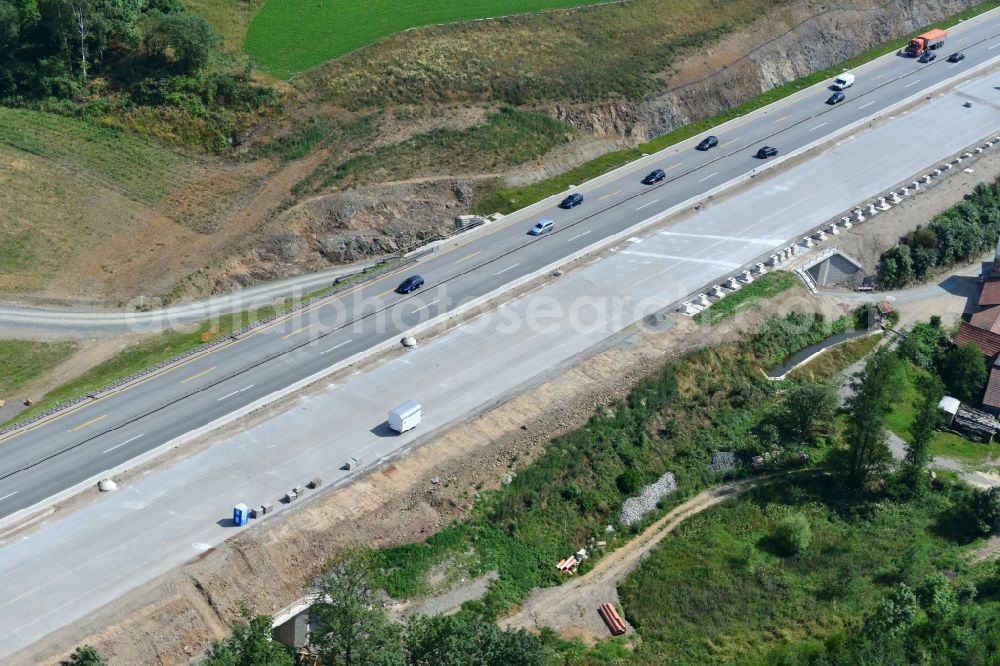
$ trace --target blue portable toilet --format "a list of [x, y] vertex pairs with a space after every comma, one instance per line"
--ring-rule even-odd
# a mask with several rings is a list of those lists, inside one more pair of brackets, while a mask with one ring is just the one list
[[249, 509], [245, 504], [241, 503], [235, 506], [233, 510], [233, 523], [237, 526], [241, 526], [246, 525], [249, 519]]

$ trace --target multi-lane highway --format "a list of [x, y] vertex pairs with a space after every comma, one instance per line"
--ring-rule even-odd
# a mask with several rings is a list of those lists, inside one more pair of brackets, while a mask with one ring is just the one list
[[[956, 65], [942, 58], [926, 66], [906, 57], [888, 56], [856, 70], [857, 81], [843, 104], [826, 106], [826, 87], [813, 88], [718, 128], [719, 147], [703, 153], [692, 148], [697, 139], [661, 152], [578, 188], [586, 201], [572, 210], [557, 209], [552, 200], [505, 219], [502, 225], [457, 241], [406, 270], [424, 276], [426, 287], [405, 297], [392, 292], [404, 274], [384, 277], [152, 377], [82, 406], [53, 420], [5, 437], [0, 443], [0, 517], [8, 516], [271, 394], [384, 343], [398, 340], [401, 333], [558, 262], [626, 229], [764, 166], [752, 156], [762, 144], [776, 146], [785, 155], [924, 91], [1000, 55], [1000, 17], [993, 13], [955, 28], [943, 55], [960, 48], [968, 57]], [[990, 130], [994, 112], [991, 89], [987, 86], [968, 111], [966, 121], [941, 130], [971, 143]], [[555, 220], [555, 231], [538, 238], [525, 235], [531, 224], [542, 217]], [[640, 178], [654, 167], [665, 169], [668, 178], [656, 186], [641, 185]], [[714, 261], [720, 275], [739, 267], [721, 255]], [[686, 251], [683, 239], [675, 238], [672, 256], [683, 260]], [[57, 319], [70, 327], [82, 320], [61, 312]], [[928, 155], [926, 164], [913, 163], [915, 172], [940, 156]], [[775, 234], [773, 248], [789, 240]], [[761, 244], [760, 255], [772, 249]], [[35, 312], [34, 319], [51, 316]]]
[[[626, 238], [609, 253], [472, 322], [368, 369], [320, 385], [257, 425], [191, 450], [153, 472], [128, 479], [120, 491], [53, 517], [39, 528], [0, 544], [0, 570], [5, 571], [5, 597], [0, 600], [0, 656], [12, 663], [33, 663], [32, 655], [7, 657], [41, 636], [88, 615], [103, 604], [206, 551], [235, 531], [223, 520], [235, 502], [274, 502], [283, 491], [319, 475], [327, 486], [350, 478], [339, 466], [348, 456], [359, 455], [366, 465], [395, 454], [439, 428], [456, 423], [576, 357], [629, 324], [803, 234], [815, 226], [1000, 129], [1000, 107], [991, 101], [1000, 80], [994, 68], [972, 80], [827, 145], [824, 149], [703, 206], [670, 219], [668, 226], [632, 233], [628, 226], [669, 209], [672, 192], [703, 193], [697, 181], [733, 163], [725, 178], [742, 178], [757, 163], [748, 156], [759, 143], [745, 137], [737, 154], [701, 154], [682, 146], [585, 187], [585, 205], [567, 212], [541, 206], [511, 227], [504, 226], [437, 254], [418, 268], [429, 284], [410, 299], [389, 292], [407, 272], [345, 296], [294, 321], [268, 329], [0, 444], [0, 452], [29, 464], [60, 446], [79, 446], [0, 480], [0, 506], [26, 499], [24, 507], [77, 479], [97, 473], [333, 363], [384, 338], [392, 343], [417, 322], [481, 294], [586, 247], [591, 238], [626, 232]], [[425, 404], [424, 423], [404, 436], [385, 436], [385, 409], [410, 397]], [[691, 160], [701, 167], [660, 188], [643, 188], [636, 182], [649, 169]], [[784, 106], [729, 124], [718, 133], [723, 144], [750, 126], [772, 125], [790, 112]], [[535, 241], [523, 234], [542, 215], [557, 220], [558, 231]], [[859, 78], [883, 76], [881, 67], [917, 69], [916, 62], [889, 60], [858, 70]], [[815, 89], [785, 102], [792, 108], [808, 102], [822, 111], [827, 92]], [[237, 375], [240, 365], [299, 342], [307, 344]], [[352, 315], [348, 307], [371, 307], [380, 299], [385, 302], [383, 323], [367, 309]], [[972, 67], [985, 61], [973, 48], [966, 48]], [[784, 139], [766, 139], [787, 153], [792, 144]], [[526, 418], [549, 407], [527, 404]], [[161, 409], [134, 420], [129, 417], [162, 405]]]

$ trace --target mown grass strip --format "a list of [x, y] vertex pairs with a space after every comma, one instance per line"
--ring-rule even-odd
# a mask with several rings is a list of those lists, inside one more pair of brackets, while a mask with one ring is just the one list
[[0, 368], [4, 368], [0, 375], [0, 399], [11, 399], [13, 393], [31, 381], [54, 367], [74, 353], [78, 348], [77, 344], [70, 342], [47, 343], [25, 340], [2, 340], [0, 344]]
[[508, 214], [566, 190], [571, 185], [576, 185], [595, 178], [645, 155], [654, 153], [708, 131], [728, 121], [747, 114], [832, 77], [847, 69], [851, 69], [898, 50], [907, 44], [911, 37], [933, 27], [949, 27], [1000, 6], [1000, 0], [989, 0], [969, 9], [915, 31], [910, 35], [880, 44], [835, 66], [821, 70], [774, 88], [726, 112], [681, 127], [632, 149], [612, 152], [585, 163], [567, 172], [533, 184], [509, 188], [500, 188], [485, 194], [476, 202], [475, 211], [481, 214], [497, 212]]
[[694, 320], [701, 325], [714, 325], [732, 317], [760, 301], [774, 296], [792, 287], [796, 280], [794, 274], [786, 271], [773, 271], [760, 277], [750, 284], [714, 303], [694, 316]]

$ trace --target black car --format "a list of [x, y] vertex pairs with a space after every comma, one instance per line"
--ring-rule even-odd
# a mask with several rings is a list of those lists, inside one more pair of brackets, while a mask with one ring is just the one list
[[965, 54], [961, 52], [955, 52], [948, 57], [948, 62], [956, 63], [961, 61], [965, 59]]
[[718, 145], [718, 139], [715, 135], [710, 135], [704, 139], [698, 144], [696, 148], [701, 151], [706, 151]]
[[665, 172], [661, 169], [655, 169], [646, 176], [641, 182], [648, 185], [661, 181], [665, 178]]
[[844, 101], [845, 97], [844, 93], [840, 92], [836, 92], [827, 99], [826, 104], [834, 105]]
[[756, 154], [756, 158], [761, 159], [766, 159], [777, 155], [778, 152], [776, 148], [768, 146], [764, 146], [758, 150]]
[[402, 294], [407, 294], [423, 286], [424, 284], [424, 279], [418, 275], [414, 275], [407, 278], [396, 288], [395, 292]]
[[929, 63], [936, 59], [937, 54], [933, 52], [928, 50], [921, 55], [918, 60], [919, 63]]
[[570, 209], [575, 206], [580, 204], [583, 202], [583, 198], [582, 194], [577, 193], [573, 193], [565, 198], [559, 205], [560, 208], [566, 209]]

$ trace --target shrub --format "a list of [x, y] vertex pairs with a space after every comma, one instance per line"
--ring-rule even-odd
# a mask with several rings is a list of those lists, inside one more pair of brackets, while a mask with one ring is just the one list
[[802, 513], [791, 513], [778, 522], [772, 535], [772, 539], [776, 545], [780, 553], [787, 556], [794, 556], [802, 553], [808, 548], [812, 538], [812, 531], [808, 519]]

